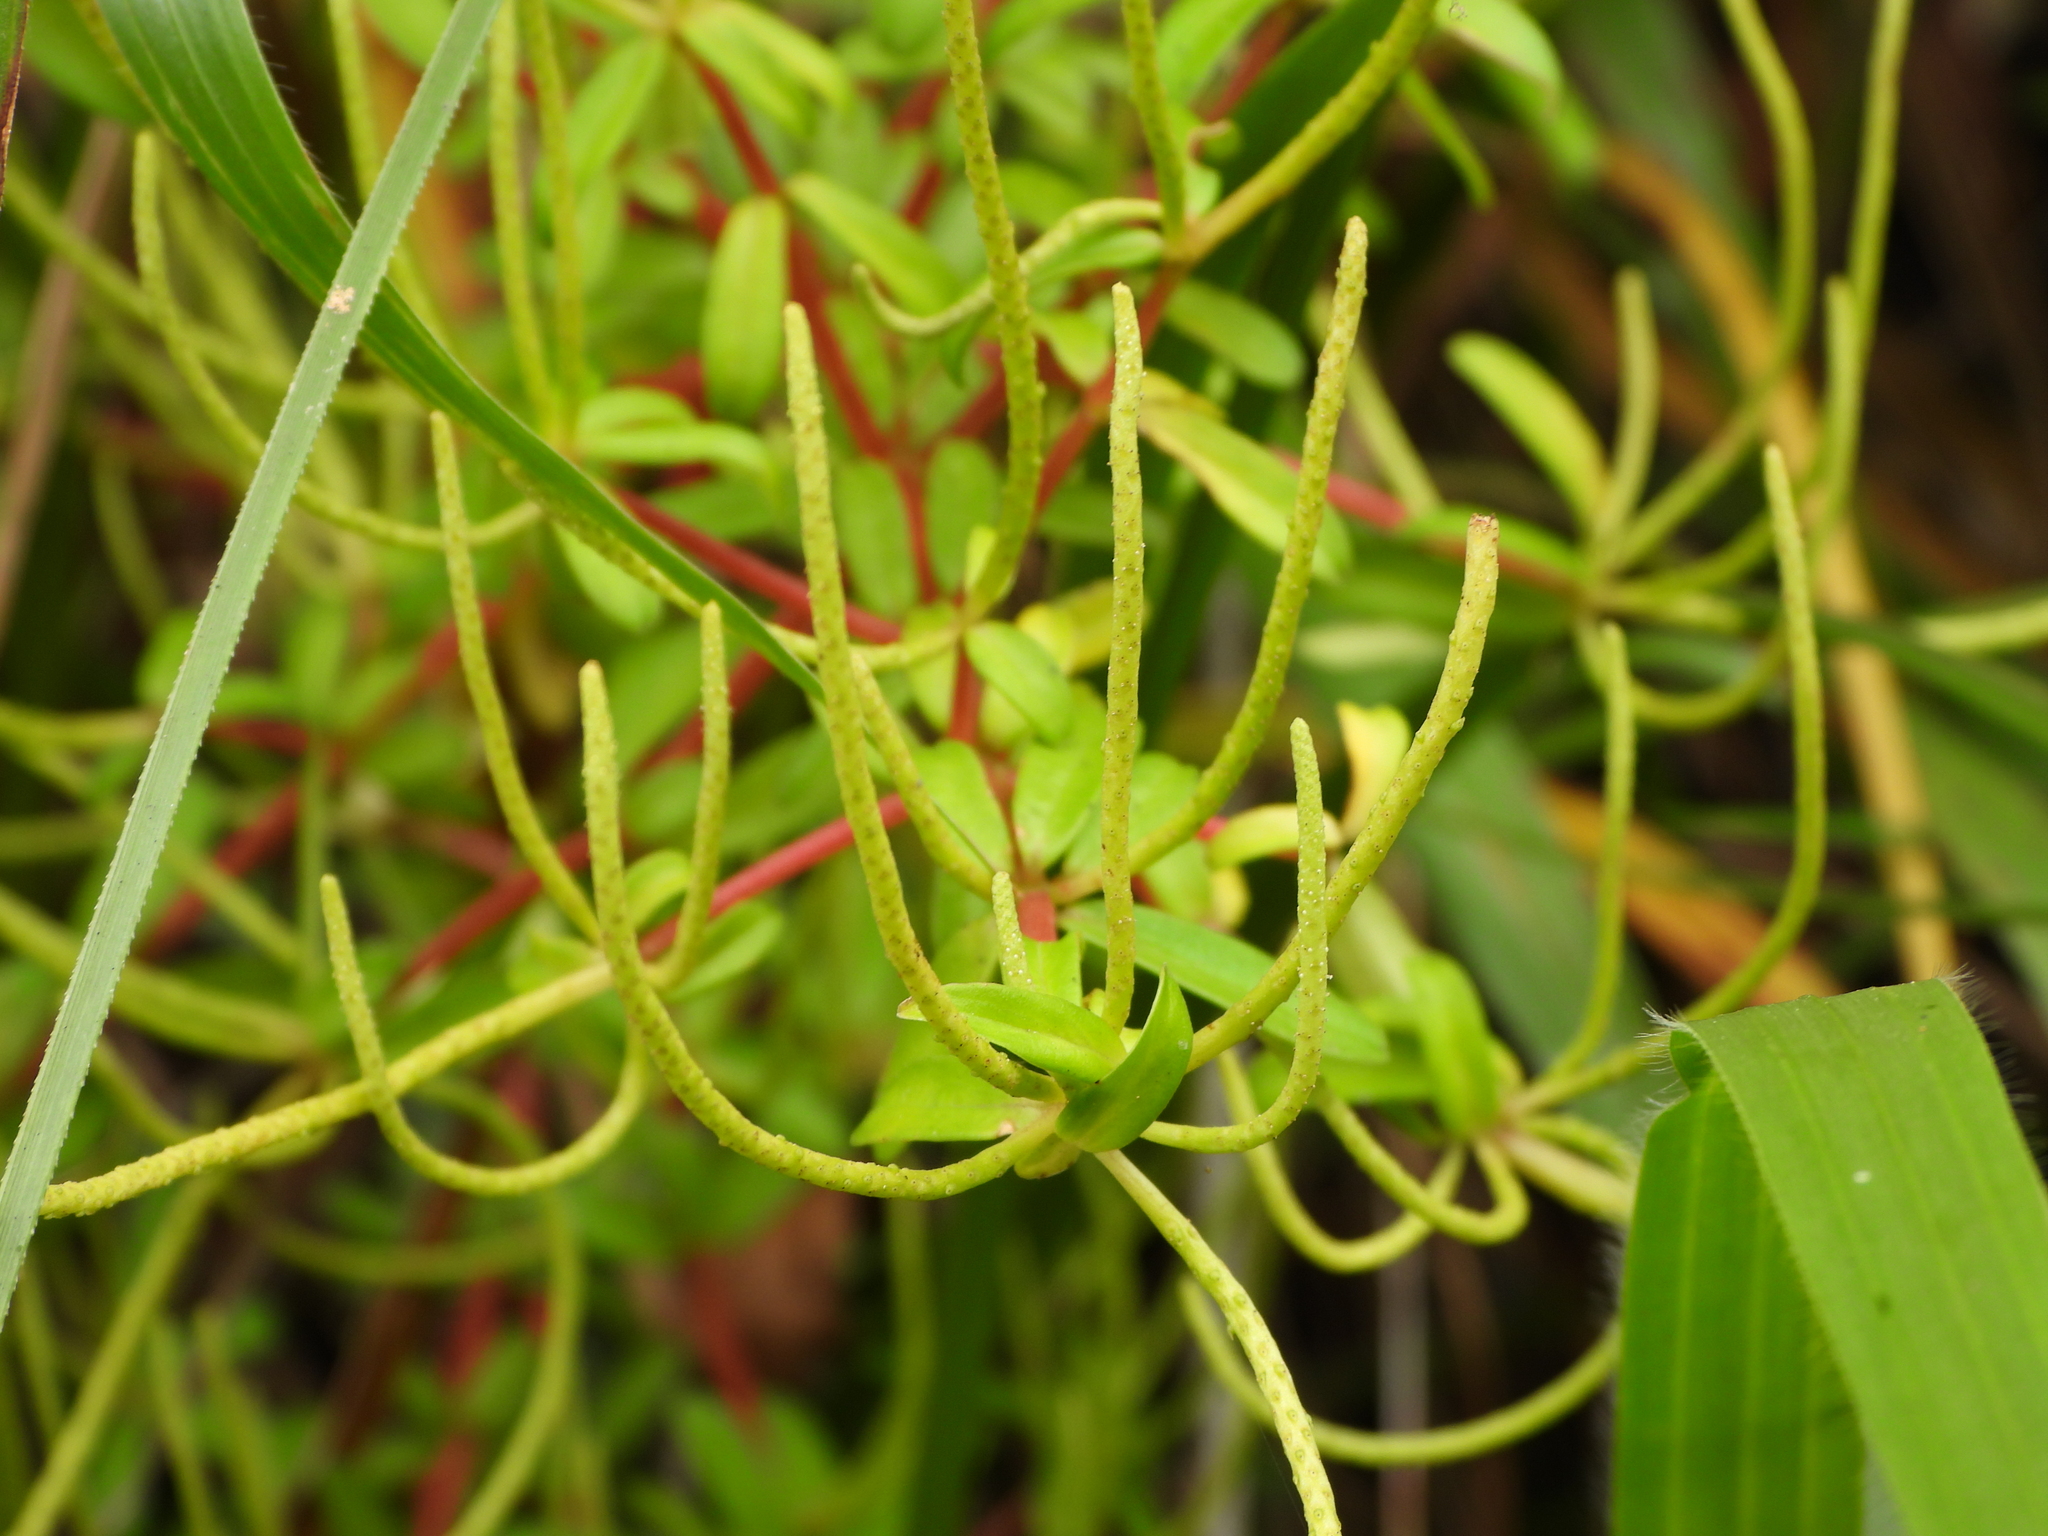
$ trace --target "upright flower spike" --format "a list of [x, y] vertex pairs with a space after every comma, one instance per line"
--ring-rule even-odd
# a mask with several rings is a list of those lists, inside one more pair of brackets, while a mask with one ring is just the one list
[[1130, 844], [1130, 802], [1139, 726], [1138, 684], [1144, 610], [1143, 498], [1138, 443], [1138, 419], [1144, 377], [1142, 337], [1130, 288], [1120, 282], [1112, 289], [1114, 372], [1108, 434], [1112, 490], [1113, 565], [1110, 650], [1106, 686], [1106, 715], [1101, 798], [1101, 878], [1108, 931], [1103, 1019], [1115, 1029], [1128, 1017], [1134, 986], [1136, 939]]
[[802, 538], [827, 728], [839, 787], [884, 948], [901, 980], [945, 1045], [978, 1076], [1011, 1095], [1044, 1098], [1058, 1093], [1050, 1080], [1017, 1064], [975, 1031], [947, 994], [924, 953], [913, 929], [867, 759], [859, 686], [848, 632], [838, 539], [832, 511], [829, 458], [824, 431], [822, 403], [808, 319], [801, 305], [789, 304], [784, 311], [789, 407], [794, 437]]

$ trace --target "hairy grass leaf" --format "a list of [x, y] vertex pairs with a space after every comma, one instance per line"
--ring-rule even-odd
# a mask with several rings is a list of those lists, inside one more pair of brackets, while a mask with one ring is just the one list
[[[315, 301], [323, 301], [349, 233], [348, 224], [301, 146], [264, 63], [241, 0], [183, 0], [173, 9], [148, 0], [102, 0], [109, 27], [159, 120], [292, 282]], [[814, 697], [817, 681], [748, 608], [624, 510], [609, 494], [504, 407], [467, 373], [396, 294], [383, 294], [372, 311], [362, 339], [366, 350], [432, 404], [462, 421], [492, 446], [532, 493], [596, 547], [615, 542], [647, 562], [695, 601], [719, 601], [734, 633]]]
[[[462, 0], [437, 46], [357, 227], [326, 276], [324, 301], [241, 507], [150, 748], [0, 1184], [0, 1318], [4, 1313], [100, 1031], [121, 976], [148, 890], [214, 704], [286, 512], [336, 388], [358, 340], [414, 202], [480, 50], [498, 0]], [[187, 16], [199, 6], [176, 11], [131, 12], [169, 45], [189, 43]]]
[[1732, 1100], [1718, 1076], [1699, 1073], [1686, 1098], [1660, 1114], [1647, 1139], [1622, 1285], [1623, 1350], [1617, 1388], [1612, 1515], [1615, 1536], [1854, 1536], [1861, 1528], [1862, 1449], [1853, 1411], [1767, 1195]]
[[1744, 1010], [1693, 1026], [1736, 1104], [1793, 1255], [1896, 1504], [1914, 1536], [1980, 1536], [1983, 1532], [2048, 1530], [2048, 1461], [2038, 1449], [2048, 1407], [2048, 1203], [1976, 1024], [1946, 984], [1929, 981]]

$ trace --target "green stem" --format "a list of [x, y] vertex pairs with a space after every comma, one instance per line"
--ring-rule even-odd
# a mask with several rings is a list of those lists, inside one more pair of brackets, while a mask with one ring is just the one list
[[1603, 564], [1609, 545], [1625, 526], [1647, 482], [1657, 435], [1661, 365], [1653, 306], [1647, 281], [1640, 268], [1630, 267], [1618, 274], [1614, 286], [1619, 359], [1619, 408], [1610, 473], [1592, 520], [1595, 566]]
[[103, 548], [117, 584], [142, 630], [152, 632], [171, 606], [166, 583], [142, 525], [126, 458], [111, 448], [98, 447], [91, 456], [91, 482], [94, 513]]
[[443, 1154], [426, 1143], [408, 1122], [389, 1079], [379, 1028], [367, 994], [339, 881], [331, 874], [322, 878], [319, 891], [335, 983], [371, 1108], [384, 1135], [405, 1163], [432, 1181], [477, 1197], [510, 1197], [553, 1188], [588, 1170], [612, 1151], [644, 1107], [647, 1098], [644, 1054], [636, 1037], [629, 1036], [614, 1098], [602, 1115], [567, 1147], [536, 1160], [505, 1167], [479, 1165]]
[[[1469, 520], [1462, 591], [1443, 671], [1425, 718], [1331, 881], [1328, 894], [1330, 925], [1339, 925], [1379, 868], [1463, 722], [1476, 680], [1498, 586], [1498, 521], [1479, 514]], [[1297, 961], [1290, 942], [1254, 988], [1196, 1034], [1191, 1055], [1190, 1071], [1248, 1037], [1294, 989]]]
[[1622, 973], [1626, 934], [1627, 841], [1633, 812], [1637, 749], [1633, 681], [1625, 634], [1617, 624], [1602, 624], [1594, 650], [1601, 665], [1595, 681], [1605, 700], [1605, 753], [1603, 795], [1603, 836], [1597, 876], [1594, 957], [1585, 1005], [1577, 1031], [1546, 1071], [1546, 1075], [1568, 1073], [1587, 1061], [1608, 1033]]
[[1518, 1172], [1567, 1206], [1593, 1218], [1620, 1227], [1626, 1227], [1632, 1218], [1635, 1196], [1633, 1184], [1557, 1145], [1552, 1139], [1510, 1131], [1502, 1134], [1501, 1145]]
[[129, 1278], [67, 1416], [26, 1499], [6, 1536], [49, 1536], [75, 1491], [123, 1388], [145, 1334], [199, 1232], [205, 1214], [219, 1189], [214, 1179], [190, 1185], [169, 1199], [133, 1276]]
[[790, 419], [793, 425], [802, 540], [827, 727], [840, 794], [885, 951], [903, 983], [948, 1048], [978, 1076], [1010, 1094], [1041, 1098], [1056, 1092], [1046, 1078], [1021, 1067], [975, 1032], [944, 989], [915, 936], [868, 763], [858, 683], [847, 627], [840, 553], [831, 500], [830, 468], [823, 423], [823, 409], [807, 317], [799, 304], [784, 310]]
[[213, 1497], [201, 1449], [195, 1433], [186, 1376], [184, 1347], [174, 1324], [160, 1318], [150, 1333], [148, 1362], [152, 1406], [158, 1435], [165, 1447], [186, 1531], [192, 1536], [225, 1536]]
[[1159, 194], [1162, 236], [1170, 248], [1183, 237], [1186, 219], [1186, 169], [1183, 154], [1173, 132], [1170, 110], [1159, 66], [1157, 33], [1151, 0], [1122, 0], [1122, 20], [1131, 81], [1131, 96], [1146, 144]]
[[1035, 517], [1043, 453], [1043, 388], [1037, 370], [1037, 341], [1032, 325], [1028, 291], [999, 174], [976, 27], [974, 0], [943, 0], [947, 61], [962, 152], [962, 165], [988, 267], [1007, 403], [1008, 435], [1006, 471], [994, 542], [964, 601], [966, 613], [977, 616], [990, 610], [1010, 587]]
[[489, 56], [489, 173], [500, 273], [500, 291], [522, 385], [545, 437], [559, 438], [561, 424], [540, 327], [532, 280], [532, 251], [519, 144], [519, 37], [517, 16], [508, 9], [494, 23]]
[[520, 768], [505, 708], [494, 677], [469, 547], [470, 535], [452, 426], [438, 410], [431, 416], [431, 433], [441, 520], [441, 536], [462, 670], [482, 740], [487, 769], [510, 835], [549, 898], [585, 937], [595, 941], [597, 926], [591, 904], [542, 825]]
[[1347, 406], [1349, 415], [1383, 480], [1412, 518], [1440, 510], [1444, 500], [1400, 419], [1369, 356], [1369, 346], [1361, 346], [1353, 356], [1347, 373]]
[[991, 898], [997, 935], [1001, 978], [1006, 987], [1033, 988], [1034, 983], [1011, 878], [1007, 871], [996, 871], [991, 879]]
[[1143, 339], [1130, 289], [1120, 282], [1112, 289], [1114, 370], [1108, 429], [1112, 493], [1112, 586], [1101, 791], [1099, 876], [1102, 886], [1107, 926], [1104, 1017], [1112, 1028], [1120, 1028], [1128, 1017], [1135, 984], [1136, 937], [1130, 839], [1131, 790], [1140, 730], [1139, 674], [1145, 609], [1143, 495], [1139, 448], [1139, 414], [1144, 382]]
[[[1588, 1351], [1562, 1375], [1517, 1403], [1463, 1423], [1415, 1432], [1387, 1433], [1363, 1431], [1319, 1420], [1313, 1421], [1313, 1435], [1321, 1452], [1333, 1460], [1364, 1467], [1426, 1466], [1474, 1459], [1522, 1442], [1565, 1417], [1592, 1397], [1613, 1373], [1620, 1356], [1621, 1336], [1618, 1322], [1611, 1322]], [[1184, 1283], [1180, 1291], [1184, 1315], [1208, 1365], [1245, 1410], [1260, 1423], [1270, 1423], [1270, 1411], [1255, 1381], [1249, 1376], [1198, 1293]]]
[[358, 197], [366, 197], [382, 168], [383, 155], [375, 120], [374, 102], [368, 76], [367, 58], [355, 0], [327, 0], [327, 11], [346, 138]]
[[1747, 999], [1764, 975], [1794, 945], [1805, 926], [1819, 891], [1827, 844], [1827, 807], [1825, 709], [1805, 542], [1783, 455], [1773, 446], [1765, 452], [1765, 480], [1777, 545], [1785, 631], [1787, 635], [1793, 716], [1795, 829], [1792, 867], [1770, 926], [1746, 960], [1685, 1011], [1686, 1019], [1710, 1018]]
[[702, 767], [693, 832], [690, 877], [671, 946], [653, 973], [657, 991], [677, 985], [695, 969], [718, 885], [731, 765], [732, 713], [722, 608], [714, 602], [705, 604], [700, 614], [700, 713], [703, 725], [700, 759]]
[[867, 729], [902, 800], [915, 831], [934, 863], [978, 896], [989, 894], [992, 876], [989, 866], [953, 829], [926, 786], [900, 721], [882, 692], [865, 658], [854, 656], [853, 667]]
[[1426, 75], [1414, 66], [1402, 72], [1396, 88], [1404, 104], [1413, 112], [1448, 160], [1465, 187], [1468, 198], [1477, 209], [1491, 208], [1497, 195], [1491, 172], [1478, 150]]
[[1405, 69], [1432, 25], [1432, 0], [1401, 0], [1401, 5], [1356, 72], [1268, 162], [1193, 225], [1179, 248], [1169, 248], [1168, 259], [1190, 268], [1298, 186], [1320, 162], [1347, 138]]
[[1472, 1146], [1494, 1203], [1491, 1210], [1481, 1213], [1434, 1196], [1427, 1186], [1413, 1177], [1394, 1154], [1379, 1143], [1352, 1108], [1326, 1087], [1317, 1094], [1317, 1106], [1341, 1144], [1367, 1176], [1399, 1204], [1455, 1239], [1473, 1245], [1491, 1245], [1510, 1240], [1526, 1226], [1529, 1210], [1527, 1195], [1504, 1155], [1488, 1138], [1475, 1141]]
[[1122, 1152], [1107, 1152], [1095, 1154], [1183, 1261], [1195, 1282], [1214, 1300], [1250, 1365], [1258, 1396], [1275, 1427], [1290, 1466], [1310, 1536], [1340, 1536], [1341, 1528], [1328, 1475], [1316, 1446], [1314, 1427], [1301, 1402], [1289, 1369], [1256, 1303], [1191, 1222]]
[[520, 21], [534, 87], [541, 164], [548, 188], [553, 271], [553, 313], [555, 333], [555, 380], [550, 395], [555, 403], [557, 440], [573, 434], [582, 385], [584, 347], [583, 278], [577, 219], [577, 190], [567, 137], [567, 95], [549, 0], [518, 0]]
[[938, 1199], [992, 1181], [1051, 1137], [1058, 1112], [1050, 1107], [1020, 1132], [967, 1159], [932, 1171], [862, 1163], [805, 1148], [752, 1123], [703, 1071], [649, 981], [632, 926], [619, 833], [616, 751], [601, 669], [593, 661], [580, 674], [585, 724], [585, 791], [597, 908], [606, 959], [629, 1020], [679, 1099], [722, 1144], [757, 1164], [822, 1187], [882, 1198]]
[[[1297, 799], [1297, 928], [1293, 944], [1299, 978], [1296, 991], [1297, 1025], [1288, 1074], [1274, 1103], [1256, 1114], [1248, 1101], [1240, 1109], [1233, 1094], [1233, 1111], [1239, 1123], [1218, 1127], [1154, 1125], [1145, 1138], [1201, 1153], [1244, 1152], [1268, 1143], [1292, 1125], [1309, 1102], [1320, 1079], [1328, 987], [1328, 914], [1325, 891], [1328, 862], [1321, 783], [1312, 737], [1306, 722], [1296, 719], [1290, 730]], [[1229, 1084], [1239, 1072], [1234, 1056], [1228, 1053], [1218, 1060]]]

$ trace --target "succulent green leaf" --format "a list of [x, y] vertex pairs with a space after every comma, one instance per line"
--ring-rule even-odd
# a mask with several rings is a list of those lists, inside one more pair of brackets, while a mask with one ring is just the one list
[[[1141, 431], [1156, 447], [1191, 470], [1219, 507], [1250, 539], [1277, 553], [1284, 545], [1296, 495], [1296, 473], [1270, 449], [1212, 416], [1180, 404], [1157, 403], [1148, 395], [1140, 414]], [[1312, 569], [1321, 581], [1340, 578], [1351, 567], [1351, 547], [1338, 518], [1325, 509]]]
[[2039, 1454], [2038, 1431], [2048, 1412], [2048, 1203], [1977, 1024], [1945, 983], [1930, 981], [1743, 1010], [1692, 1026], [1733, 1098], [1797, 1266], [1895, 1504], [1914, 1536], [2048, 1529], [2048, 1459]]
[[1011, 813], [1019, 851], [1028, 867], [1043, 871], [1084, 831], [1100, 791], [1103, 752], [1101, 740], [1073, 741], [1058, 747], [1032, 743], [1018, 754], [1016, 779], [1012, 794]]
[[1438, 27], [1463, 42], [1467, 47], [1554, 92], [1562, 81], [1562, 69], [1555, 47], [1539, 23], [1523, 7], [1510, 0], [1437, 0], [1435, 13]]
[[650, 106], [671, 58], [668, 40], [657, 33], [635, 38], [607, 53], [578, 92], [567, 116], [566, 135], [572, 171], [579, 186], [591, 179], [620, 153]]
[[[1236, 1001], [1252, 989], [1270, 968], [1272, 957], [1247, 942], [1142, 904], [1136, 909], [1137, 965], [1155, 975], [1169, 971], [1186, 991], [1220, 1007]], [[1374, 1065], [1390, 1059], [1385, 1030], [1349, 1001], [1333, 995], [1329, 998], [1324, 1057]], [[1061, 910], [1061, 925], [1098, 948], [1106, 948], [1107, 924], [1101, 903], [1088, 901]], [[1279, 1005], [1263, 1027], [1267, 1039], [1291, 1040], [1297, 1023], [1292, 999]]]
[[553, 529], [561, 553], [579, 589], [595, 608], [628, 633], [644, 634], [653, 629], [662, 616], [663, 604], [659, 595], [595, 551], [568, 529], [557, 524]]
[[772, 463], [758, 435], [728, 423], [698, 421], [683, 401], [667, 391], [635, 386], [599, 392], [585, 401], [578, 416], [577, 445], [585, 457], [617, 463], [664, 466], [707, 464], [765, 481], [773, 474]]
[[[984, 1037], [1026, 1062], [1072, 1081], [1100, 1082], [1125, 1058], [1119, 1034], [1086, 1008], [1046, 992], [991, 983], [956, 983], [945, 987], [948, 995]], [[915, 1000], [906, 1000], [898, 1009], [899, 1018], [921, 1018]]]
[[1600, 439], [1567, 391], [1540, 364], [1512, 344], [1490, 335], [1468, 332], [1453, 338], [1446, 350], [1451, 367], [1485, 401], [1544, 472], [1580, 519], [1590, 518], [1603, 493], [1608, 471]]
[[969, 745], [952, 739], [912, 750], [922, 779], [939, 809], [991, 869], [1010, 870], [1013, 863], [1007, 822], [989, 784], [980, 756]]
[[777, 197], [755, 195], [733, 206], [719, 235], [705, 291], [701, 344], [707, 402], [717, 414], [740, 422], [757, 416], [780, 382], [782, 363], [782, 308], [788, 293], [787, 213]]
[[671, 1002], [680, 1002], [734, 983], [764, 961], [781, 941], [787, 924], [781, 910], [769, 902], [757, 900], [739, 904], [713, 920], [706, 928], [698, 962], [686, 978], [667, 994]]
[[[157, 118], [293, 284], [316, 303], [325, 302], [350, 228], [304, 150], [267, 70], [241, 0], [182, 0], [174, 11], [151, 0], [100, 0], [109, 28]], [[362, 346], [431, 405], [448, 412], [486, 440], [519, 481], [561, 519], [627, 547], [697, 601], [719, 601], [732, 631], [813, 697], [819, 694], [817, 679], [782, 646], [756, 614], [622, 509], [611, 496], [511, 413], [462, 368], [395, 293], [380, 293], [364, 327]]]
[[932, 313], [946, 307], [959, 294], [959, 279], [924, 236], [900, 216], [848, 188], [807, 170], [787, 178], [783, 191], [800, 212], [879, 278], [899, 303], [917, 313]]
[[1233, 41], [1256, 18], [1271, 7], [1274, 0], [1178, 0], [1159, 21], [1157, 40], [1159, 67], [1165, 91], [1170, 100], [1186, 106]]
[[1040, 738], [1056, 742], [1067, 734], [1072, 702], [1070, 686], [1050, 653], [1035, 639], [1013, 625], [998, 621], [984, 621], [968, 631], [965, 642], [969, 659], [985, 681], [1018, 709]]
[[1043, 1108], [1025, 1100], [1013, 1099], [969, 1071], [920, 1019], [902, 1023], [869, 1111], [854, 1128], [850, 1140], [856, 1145], [906, 1141], [989, 1141], [1011, 1132]]
[[1163, 316], [1167, 324], [1206, 349], [1249, 382], [1274, 391], [1289, 390], [1300, 382], [1305, 368], [1301, 344], [1268, 310], [1235, 293], [1195, 279], [1185, 279], [1175, 290]]
[[1616, 1401], [1612, 1522], [1616, 1536], [1853, 1536], [1861, 1530], [1862, 1447], [1852, 1408], [1759, 1175], [1747, 1138], [1725, 1085], [1710, 1070], [1653, 1123], [1646, 1142], [1622, 1288], [1623, 1348]]
[[917, 600], [917, 579], [904, 500], [896, 478], [887, 465], [867, 458], [848, 458], [834, 465], [834, 508], [841, 531], [841, 549], [856, 598], [871, 611], [891, 617], [902, 617]]
[[851, 99], [851, 82], [840, 62], [817, 40], [764, 9], [735, 0], [702, 0], [683, 9], [678, 25], [687, 44], [749, 105], [755, 107], [784, 129], [799, 136], [808, 135], [815, 124], [815, 99], [837, 108]]
[[1083, 1002], [1082, 969], [1082, 940], [1078, 935], [1069, 934], [1052, 941], [1024, 940], [1032, 985], [1039, 990], [1077, 1005]]
[[1405, 969], [1412, 1017], [1429, 1073], [1433, 1100], [1445, 1129], [1455, 1136], [1471, 1134], [1491, 1123], [1498, 1106], [1498, 1086], [1494, 1063], [1494, 1043], [1480, 998], [1464, 968], [1454, 958], [1433, 950], [1409, 956]]
[[1128, 1056], [1102, 1081], [1073, 1094], [1057, 1122], [1060, 1135], [1089, 1152], [1111, 1151], [1132, 1142], [1164, 1112], [1186, 1074], [1192, 1043], [1192, 1028], [1186, 1000], [1169, 973], [1162, 973], [1147, 1022]]

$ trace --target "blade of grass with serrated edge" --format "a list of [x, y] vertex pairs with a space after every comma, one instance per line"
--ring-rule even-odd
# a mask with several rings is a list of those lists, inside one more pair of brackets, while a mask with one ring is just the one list
[[1646, 1142], [1622, 1289], [1623, 1352], [1616, 1387], [1612, 1529], [1616, 1536], [1855, 1536], [1861, 1528], [1862, 1447], [1852, 1408], [1803, 1289], [1727, 1088], [1709, 1071], [1693, 1075], [1688, 1095], [1658, 1116]]
[[[242, 504], [153, 740], [0, 1182], [0, 1323], [3, 1319], [37, 1215], [199, 745], [291, 498], [409, 214], [482, 45], [499, 0], [460, 0], [444, 31], [364, 210], [362, 220], [333, 269], [331, 283]], [[174, 30], [191, 8], [183, 4], [156, 8], [163, 25]]]
[[[347, 222], [303, 149], [267, 69], [241, 0], [101, 0], [110, 28], [158, 118], [272, 258], [304, 293], [320, 300], [348, 232]], [[755, 649], [806, 692], [820, 698], [816, 677], [781, 644], [756, 614], [626, 511], [570, 460], [526, 426], [468, 374], [395, 293], [381, 294], [363, 335], [363, 348], [428, 401], [462, 422], [488, 443], [534, 496], [601, 550], [614, 541], [646, 561], [695, 601], [719, 601], [732, 635]]]
[[1692, 1026], [1733, 1097], [1805, 1286], [1897, 1507], [1913, 1536], [1981, 1536], [1990, 1532], [2048, 1531], [2048, 1462], [2039, 1443], [2048, 1408], [2048, 1203], [1975, 1021], [1944, 982], [1929, 981], [1744, 1010]]

